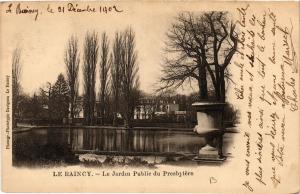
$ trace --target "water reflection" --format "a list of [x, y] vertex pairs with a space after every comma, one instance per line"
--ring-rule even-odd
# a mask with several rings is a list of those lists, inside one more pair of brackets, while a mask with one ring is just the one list
[[40, 160], [45, 161], [55, 161], [66, 160], [66, 157], [72, 159], [73, 153], [84, 152], [97, 152], [102, 154], [109, 153], [128, 155], [132, 154], [141, 155], [146, 154], [150, 155], [163, 154], [197, 154], [200, 147], [203, 147], [203, 139], [192, 132], [182, 131], [168, 131], [148, 130], [102, 129], [71, 129], [62, 128], [58, 129], [37, 129], [26, 132], [14, 134], [13, 137], [13, 157], [14, 163], [27, 160], [28, 162]]
[[97, 151], [120, 152], [141, 152], [164, 153], [197, 153], [202, 144], [203, 140], [202, 138], [198, 137], [192, 132], [161, 131], [149, 130], [131, 130], [93, 129], [87, 129], [83, 130], [79, 129], [73, 129], [72, 132], [72, 149], [76, 151], [79, 150], [92, 150]]

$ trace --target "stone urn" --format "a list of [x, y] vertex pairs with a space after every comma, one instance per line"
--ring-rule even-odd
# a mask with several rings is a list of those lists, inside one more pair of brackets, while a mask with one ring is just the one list
[[225, 158], [222, 150], [224, 129], [223, 122], [223, 115], [225, 103], [215, 102], [197, 102], [192, 104], [192, 106], [197, 112], [197, 124], [194, 129], [194, 130], [199, 136], [203, 136], [205, 139], [205, 146], [200, 148], [198, 156], [195, 157], [194, 160], [201, 161], [223, 161]]

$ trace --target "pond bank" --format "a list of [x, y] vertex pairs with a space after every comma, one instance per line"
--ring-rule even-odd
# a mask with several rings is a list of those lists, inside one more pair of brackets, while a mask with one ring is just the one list
[[[23, 125], [19, 125], [17, 128], [13, 129], [12, 133], [18, 133], [27, 132], [32, 130], [41, 129], [55, 129], [59, 128], [78, 129], [78, 128], [85, 129], [112, 129], [124, 130], [129, 129], [121, 126], [117, 127], [111, 126], [94, 126], [74, 125], [70, 126], [66, 125], [62, 125], [42, 126], [37, 126]], [[193, 132], [193, 128], [181, 128], [161, 127], [134, 127], [131, 129], [136, 130], [148, 130], [169, 131], [188, 132]], [[225, 133], [236, 133], [238, 132], [235, 127], [231, 127], [226, 129]]]
[[[71, 126], [65, 125], [54, 125], [52, 126], [18, 126], [17, 128], [13, 129], [13, 133], [18, 133], [25, 132], [37, 129], [54, 129], [61, 128], [76, 129], [80, 128], [81, 129], [115, 129], [122, 130], [129, 129], [121, 126], [120, 127], [108, 126], [93, 126], [75, 125]], [[131, 129], [138, 130], [150, 130], [169, 131], [178, 131], [193, 132], [193, 128], [176, 128], [158, 127], [134, 127]]]

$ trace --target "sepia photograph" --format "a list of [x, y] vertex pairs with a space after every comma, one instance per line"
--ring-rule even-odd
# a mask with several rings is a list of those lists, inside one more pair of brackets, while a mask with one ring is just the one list
[[[227, 68], [237, 50], [238, 38], [238, 30], [229, 13], [220, 11], [208, 12], [180, 12], [170, 19], [164, 30], [160, 31], [162, 47], [156, 47], [153, 53], [140, 45], [135, 25], [128, 26], [123, 29], [114, 28], [114, 33], [107, 32], [102, 26], [101, 30], [85, 28], [83, 36], [76, 35], [76, 31], [63, 35], [67, 38], [57, 46], [62, 53], [55, 51], [44, 54], [43, 58], [49, 59], [46, 64], [38, 64], [49, 78], [57, 78], [41, 82], [40, 78], [32, 73], [28, 77], [26, 68], [36, 68], [31, 64], [25, 64], [26, 58], [24, 51], [27, 45], [20, 45], [12, 51], [12, 98], [13, 166], [43, 166], [76, 164], [102, 166], [129, 165], [154, 166], [161, 163], [187, 165], [196, 165], [200, 162], [223, 162], [231, 154], [223, 152], [223, 144], [229, 145], [233, 135], [237, 130], [235, 125], [238, 121], [238, 110], [226, 100], [226, 91], [231, 83], [230, 72]], [[160, 73], [151, 72], [139, 67], [144, 65], [138, 54], [147, 52], [147, 60], [152, 67], [161, 69]], [[53, 57], [57, 58], [58, 67], [61, 72], [47, 72], [48, 64]], [[34, 87], [21, 84], [25, 78], [35, 83]], [[148, 82], [147, 89], [145, 82], [150, 77], [156, 78]], [[50, 34], [49, 39], [45, 40], [46, 44], [53, 41]], [[36, 58], [33, 50], [29, 58]], [[141, 76], [141, 71], [149, 76]]]

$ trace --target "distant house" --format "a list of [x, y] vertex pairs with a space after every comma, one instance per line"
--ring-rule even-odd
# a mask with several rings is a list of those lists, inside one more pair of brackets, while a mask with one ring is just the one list
[[[76, 102], [76, 109], [74, 113], [74, 122], [77, 123], [83, 123], [84, 121], [84, 109], [83, 98], [81, 97], [80, 96]], [[100, 103], [99, 101], [96, 101], [94, 110], [94, 114], [95, 118], [98, 118], [99, 116], [98, 110], [97, 106], [98, 108]], [[70, 110], [69, 112], [69, 119], [70, 117]]]
[[[84, 118], [84, 111], [83, 98], [81, 97], [80, 96], [76, 102], [76, 106], [77, 106], [75, 111], [74, 113], [74, 117], [77, 118]], [[94, 111], [94, 115], [95, 117], [99, 117], [99, 112], [98, 108], [100, 103], [100, 101], [96, 101]]]
[[[135, 107], [134, 112], [134, 119], [142, 119], [140, 120], [147, 119], [151, 119], [155, 116], [156, 117], [161, 117], [165, 116], [174, 115], [176, 111], [179, 111], [179, 104], [174, 100], [166, 98], [149, 96], [150, 97], [145, 97], [140, 99], [137, 106]], [[182, 111], [181, 115], [184, 114]]]
[[168, 114], [166, 112], [158, 111], [154, 113], [156, 116], [162, 116]]
[[174, 113], [176, 117], [176, 120], [179, 121], [185, 121], [187, 116], [187, 111], [175, 111], [175, 113]]
[[[140, 98], [137, 104], [134, 109], [134, 120], [150, 120], [154, 118], [154, 117], [159, 118], [172, 118], [179, 121], [185, 120], [187, 114], [187, 110], [180, 110], [180, 106], [178, 102], [176, 100], [169, 97], [168, 97], [147, 96], [147, 97]], [[80, 97], [77, 102], [77, 108], [74, 114], [76, 122], [83, 122], [84, 115], [83, 106], [83, 99], [84, 98]], [[95, 119], [96, 118], [100, 118], [99, 108], [100, 102], [96, 101], [94, 112]], [[118, 118], [122, 118], [121, 114], [118, 113]]]
[[[74, 113], [74, 118], [84, 118], [83, 109], [83, 97], [78, 97], [78, 98], [75, 104], [76, 104], [76, 109]], [[69, 111], [70, 113], [70, 110]], [[70, 115], [69, 116], [70, 118]]]
[[166, 110], [167, 114], [173, 114], [176, 112], [174, 111], [179, 111], [179, 104], [175, 104], [175, 102], [174, 100], [174, 104], [167, 104], [166, 106]]

